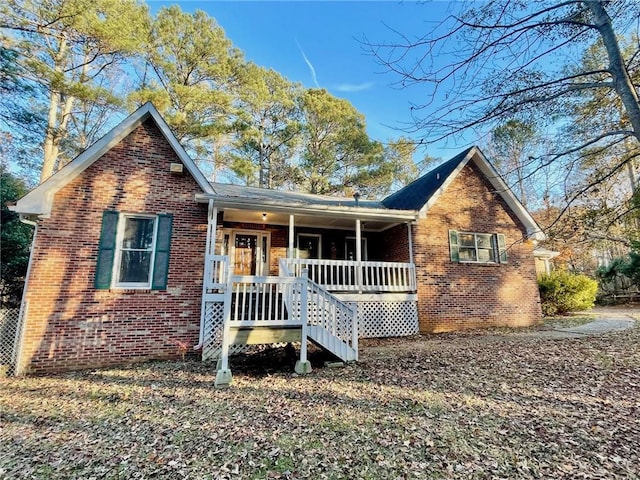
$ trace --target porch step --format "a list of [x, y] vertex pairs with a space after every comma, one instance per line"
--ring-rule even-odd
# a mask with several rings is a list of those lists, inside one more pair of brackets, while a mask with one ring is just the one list
[[301, 341], [301, 327], [263, 327], [257, 326], [246, 328], [234, 328], [232, 326], [229, 330], [230, 336], [230, 344], [251, 345], [278, 343], [289, 343]]
[[308, 337], [313, 343], [330, 352], [344, 362], [352, 361], [356, 361], [358, 357], [357, 351], [339, 338], [333, 335], [326, 329], [320, 326], [309, 325], [307, 329]]

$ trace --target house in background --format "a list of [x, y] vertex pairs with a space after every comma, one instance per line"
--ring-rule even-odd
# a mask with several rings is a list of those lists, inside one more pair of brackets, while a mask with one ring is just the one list
[[309, 339], [344, 360], [358, 359], [357, 338], [405, 335], [499, 325], [530, 325], [541, 318], [532, 240], [544, 238], [537, 225], [477, 147], [471, 147], [382, 201], [312, 195], [207, 182], [153, 106], [147, 103], [44, 183], [17, 202], [13, 209], [37, 224], [22, 310], [22, 327], [16, 363], [16, 373], [57, 371], [177, 356], [179, 345], [190, 344], [202, 351], [202, 358], [219, 358], [218, 383], [230, 382], [228, 356], [238, 345], [301, 341], [301, 357], [296, 368], [302, 373], [309, 370], [305, 346]]

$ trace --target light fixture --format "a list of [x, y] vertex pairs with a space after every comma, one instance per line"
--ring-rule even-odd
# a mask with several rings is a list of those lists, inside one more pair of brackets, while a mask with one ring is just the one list
[[263, 212], [262, 215], [262, 221], [266, 221], [267, 217], [267, 213], [265, 212]]

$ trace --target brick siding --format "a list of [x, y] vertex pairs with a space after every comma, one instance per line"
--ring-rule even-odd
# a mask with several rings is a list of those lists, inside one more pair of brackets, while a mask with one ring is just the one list
[[[419, 323], [422, 332], [438, 332], [490, 326], [522, 326], [532, 324], [541, 320], [541, 312], [532, 243], [523, 239], [525, 228], [475, 165], [470, 162], [442, 194], [426, 216], [413, 226], [413, 244], [417, 275]], [[450, 229], [461, 231], [485, 233], [501, 233], [505, 235], [508, 249], [508, 264], [480, 264], [452, 262], [450, 258], [448, 233]]]
[[[193, 346], [198, 340], [207, 216], [207, 205], [194, 203], [194, 194], [202, 190], [188, 173], [178, 175], [169, 173], [169, 163], [180, 161], [153, 121], [148, 120], [140, 126], [56, 194], [50, 218], [39, 220], [32, 267], [26, 297], [28, 307], [21, 365], [25, 372], [57, 371], [179, 356], [179, 341]], [[108, 209], [122, 212], [151, 214], [168, 213], [174, 215], [167, 291], [136, 290], [95, 290], [94, 279], [103, 211]]]

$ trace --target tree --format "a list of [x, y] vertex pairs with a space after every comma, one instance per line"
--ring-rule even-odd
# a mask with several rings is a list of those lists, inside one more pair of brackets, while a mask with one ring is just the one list
[[537, 140], [535, 127], [531, 124], [520, 120], [509, 120], [494, 129], [491, 134], [490, 147], [490, 154], [493, 161], [507, 183], [516, 193], [523, 205], [527, 206], [529, 194], [532, 190], [531, 183], [533, 172], [529, 161], [537, 152]]
[[[401, 85], [432, 85], [427, 100], [413, 107], [415, 130], [422, 131], [428, 143], [456, 137], [471, 130], [488, 130], [502, 123], [519, 118], [535, 119], [542, 128], [551, 125], [557, 130], [571, 122], [573, 113], [585, 94], [614, 97], [620, 106], [624, 123], [608, 123], [605, 128], [577, 142], [575, 136], [557, 144], [552, 152], [539, 158], [539, 166], [567, 160], [567, 180], [576, 172], [571, 165], [587, 150], [595, 148], [606, 150], [624, 141], [629, 141], [636, 157], [640, 146], [640, 106], [638, 102], [637, 84], [633, 80], [640, 66], [640, 45], [636, 42], [633, 48], [622, 51], [618, 36], [637, 26], [640, 6], [637, 2], [609, 2], [569, 0], [562, 2], [547, 1], [521, 2], [514, 0], [495, 0], [484, 3], [462, 4], [460, 14], [453, 14], [426, 35], [413, 39], [406, 35], [396, 42], [367, 44], [376, 58], [399, 76]], [[630, 162], [627, 155], [581, 185], [572, 184], [566, 193], [567, 206]], [[573, 67], [576, 52], [585, 51], [597, 39], [603, 43], [605, 65]], [[442, 65], [441, 58], [453, 58], [449, 64]]]
[[309, 89], [301, 96], [301, 107], [303, 118], [303, 143], [300, 167], [304, 178], [303, 188], [311, 193], [322, 194], [333, 194], [344, 192], [344, 188], [359, 189], [366, 195], [374, 183], [373, 179], [385, 173], [380, 168], [383, 158], [383, 148], [380, 143], [371, 141], [367, 135], [364, 117], [348, 101], [336, 98], [323, 89]]
[[216, 172], [224, 162], [220, 151], [215, 149], [215, 142], [232, 133], [240, 67], [244, 64], [242, 54], [225, 35], [224, 30], [204, 12], [199, 10], [191, 14], [183, 12], [176, 5], [160, 9], [154, 21], [147, 42], [146, 68], [142, 72], [138, 91], [129, 99], [138, 105], [151, 100], [171, 127], [176, 136], [195, 158], [198, 164], [210, 177], [214, 177]]
[[14, 202], [27, 193], [27, 187], [23, 181], [5, 170], [4, 161], [0, 165], [0, 256], [3, 260], [0, 264], [0, 306], [14, 308], [19, 307], [29, 259], [29, 251], [33, 228], [21, 222], [17, 214], [8, 210], [6, 202]]
[[11, 45], [13, 50], [19, 53], [20, 73], [27, 82], [39, 90], [39, 106], [28, 106], [38, 112], [40, 107], [45, 111], [46, 127], [42, 142], [43, 158], [41, 181], [45, 180], [63, 163], [74, 155], [75, 150], [61, 159], [61, 145], [69, 133], [70, 123], [76, 112], [77, 105], [95, 104], [109, 106], [115, 110], [122, 104], [114, 84], [107, 87], [99, 82], [106, 72], [122, 65], [129, 54], [138, 50], [140, 46], [139, 38], [147, 30], [148, 20], [146, 7], [132, 0], [10, 0], [0, 8], [0, 25], [11, 34], [3, 36], [3, 43]]
[[301, 94], [301, 87], [290, 82], [273, 70], [267, 70], [249, 63], [244, 69], [240, 91], [238, 120], [236, 124], [239, 130], [235, 144], [236, 159], [234, 163], [237, 175], [247, 178], [250, 184], [252, 175], [247, 175], [247, 168], [258, 173], [258, 186], [266, 188], [276, 188], [287, 184], [295, 176], [292, 165], [301, 130], [300, 113], [298, 105], [298, 98]]

